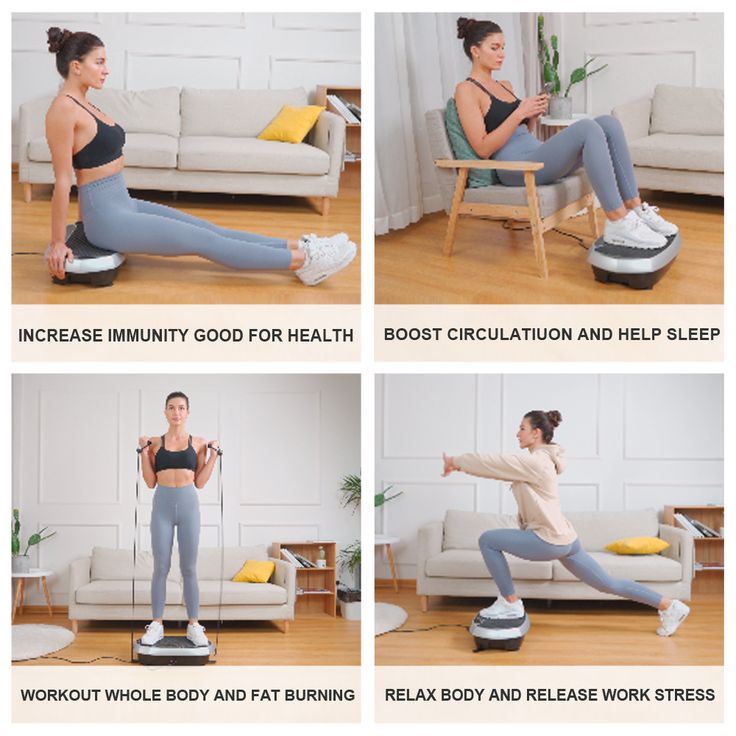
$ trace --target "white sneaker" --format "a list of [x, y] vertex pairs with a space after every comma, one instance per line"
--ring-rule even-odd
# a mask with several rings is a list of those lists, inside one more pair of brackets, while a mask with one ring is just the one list
[[349, 243], [349, 237], [345, 232], [341, 232], [331, 236], [318, 236], [313, 233], [304, 235], [300, 238], [299, 242], [303, 250], [304, 248], [317, 246], [317, 247], [334, 242], [337, 243]]
[[305, 264], [294, 272], [305, 285], [312, 286], [317, 284], [346, 267], [354, 258], [357, 252], [357, 246], [350, 241], [345, 241], [337, 235], [332, 238], [317, 238], [304, 242]]
[[663, 611], [659, 611], [659, 615], [661, 624], [656, 633], [661, 636], [672, 636], [688, 615], [691, 609], [685, 604], [678, 600], [673, 600], [669, 607]]
[[207, 646], [209, 642], [205, 632], [205, 628], [199, 624], [188, 624], [187, 629], [186, 638], [197, 646]]
[[141, 637], [141, 643], [145, 645], [154, 645], [164, 637], [164, 628], [162, 624], [156, 621], [153, 621], [145, 627], [147, 632]]
[[606, 220], [604, 228], [603, 239], [609, 244], [641, 249], [657, 249], [666, 246], [667, 240], [665, 236], [653, 230], [633, 211], [629, 211], [625, 217], [616, 221]]
[[524, 617], [524, 609], [523, 602], [520, 600], [510, 603], [500, 595], [492, 605], [479, 611], [479, 615], [484, 618], [511, 619]]
[[662, 216], [658, 214], [659, 208], [644, 202], [633, 210], [643, 222], [652, 230], [666, 237], [669, 237], [678, 233], [679, 229], [676, 225], [665, 220]]

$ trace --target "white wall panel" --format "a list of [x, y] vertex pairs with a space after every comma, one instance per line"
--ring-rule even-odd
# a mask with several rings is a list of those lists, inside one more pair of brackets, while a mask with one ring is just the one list
[[[416, 574], [416, 534], [422, 523], [442, 520], [448, 509], [457, 508], [513, 514], [518, 510], [508, 483], [458, 474], [441, 479], [440, 451], [451, 446], [450, 455], [465, 451], [521, 453], [514, 440], [520, 417], [531, 408], [558, 409], [564, 418], [554, 437], [567, 451], [568, 465], [560, 480], [560, 495], [563, 511], [602, 511], [651, 508], [661, 509], [665, 504], [723, 504], [723, 383], [721, 375], [655, 374], [640, 375], [590, 374], [390, 375], [376, 377], [376, 447], [385, 449], [376, 458], [376, 488], [384, 488], [391, 483], [405, 494], [376, 512], [376, 531], [399, 537], [399, 574], [409, 578]], [[384, 559], [376, 557], [376, 577], [390, 576]], [[443, 403], [443, 396], [452, 396], [454, 401]]]
[[[94, 545], [132, 549], [135, 521], [138, 517], [137, 544], [139, 550], [149, 550], [152, 491], [139, 481], [140, 501], [136, 507], [136, 445], [140, 434], [158, 435], [165, 431], [164, 399], [171, 390], [183, 390], [190, 398], [189, 430], [196, 435], [220, 440], [223, 448], [222, 500], [218, 495], [218, 470], [200, 493], [201, 546], [271, 544], [276, 541], [320, 538], [336, 541], [340, 549], [360, 537], [360, 516], [341, 507], [337, 488], [346, 474], [360, 472], [360, 381], [357, 375], [169, 375], [67, 375], [37, 374], [13, 376], [13, 505], [21, 510], [22, 540], [45, 524], [58, 533], [40, 546], [40, 561], [53, 569], [54, 604], [65, 605], [68, 562], [90, 554]], [[33, 591], [28, 602], [41, 604], [44, 600]], [[39, 550], [32, 550], [36, 565]], [[221, 526], [221, 499], [224, 522]]]
[[[61, 80], [46, 46], [46, 29], [54, 24], [72, 30], [86, 30], [99, 36], [106, 45], [109, 74], [107, 87], [139, 90], [168, 86], [184, 86], [211, 89], [247, 88], [252, 89], [304, 87], [311, 98], [317, 84], [360, 86], [360, 13], [96, 13], [17, 13], [12, 16], [12, 41], [11, 45], [13, 141], [15, 147], [18, 107], [25, 101], [57, 92]], [[13, 149], [13, 160], [17, 160], [17, 151]]]

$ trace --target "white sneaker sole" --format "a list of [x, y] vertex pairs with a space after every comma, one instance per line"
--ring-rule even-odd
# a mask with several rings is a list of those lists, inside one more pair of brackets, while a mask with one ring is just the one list
[[148, 640], [144, 637], [141, 638], [141, 644], [148, 646], [153, 646], [164, 638], [164, 637], [163, 633], [162, 635], [154, 640]]
[[673, 635], [688, 616], [691, 610], [688, 607], [680, 616], [676, 621], [674, 627], [669, 631], [662, 626], [659, 627], [656, 632], [659, 636], [668, 637]]
[[330, 276], [340, 271], [349, 265], [355, 257], [357, 253], [357, 246], [350, 241], [348, 241], [352, 246], [342, 260], [332, 265], [329, 269], [322, 271], [319, 275], [308, 280], [302, 280], [302, 283], [308, 286], [314, 286], [320, 283]]
[[615, 245], [633, 249], [646, 250], [658, 250], [665, 247], [667, 244], [667, 240], [660, 244], [652, 244], [628, 240], [624, 238], [615, 236], [608, 236], [604, 233], [603, 240], [610, 245]]

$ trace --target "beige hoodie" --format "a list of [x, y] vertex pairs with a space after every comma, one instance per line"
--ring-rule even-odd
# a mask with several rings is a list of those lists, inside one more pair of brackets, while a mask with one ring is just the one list
[[560, 545], [571, 544], [577, 537], [575, 530], [562, 512], [558, 490], [558, 476], [565, 469], [564, 449], [554, 443], [540, 446], [524, 455], [493, 455], [468, 453], [453, 458], [454, 464], [466, 473], [482, 477], [511, 482], [511, 488], [518, 506], [518, 519], [521, 528], [531, 530], [548, 543]]

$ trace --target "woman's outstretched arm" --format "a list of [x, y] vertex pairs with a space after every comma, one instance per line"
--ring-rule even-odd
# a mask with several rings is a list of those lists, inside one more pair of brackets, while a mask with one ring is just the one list
[[444, 464], [444, 477], [454, 470], [458, 470], [476, 476], [492, 479], [511, 482], [517, 481], [532, 482], [538, 482], [543, 474], [543, 469], [538, 461], [531, 455], [484, 454], [467, 453], [452, 457], [443, 454]]

